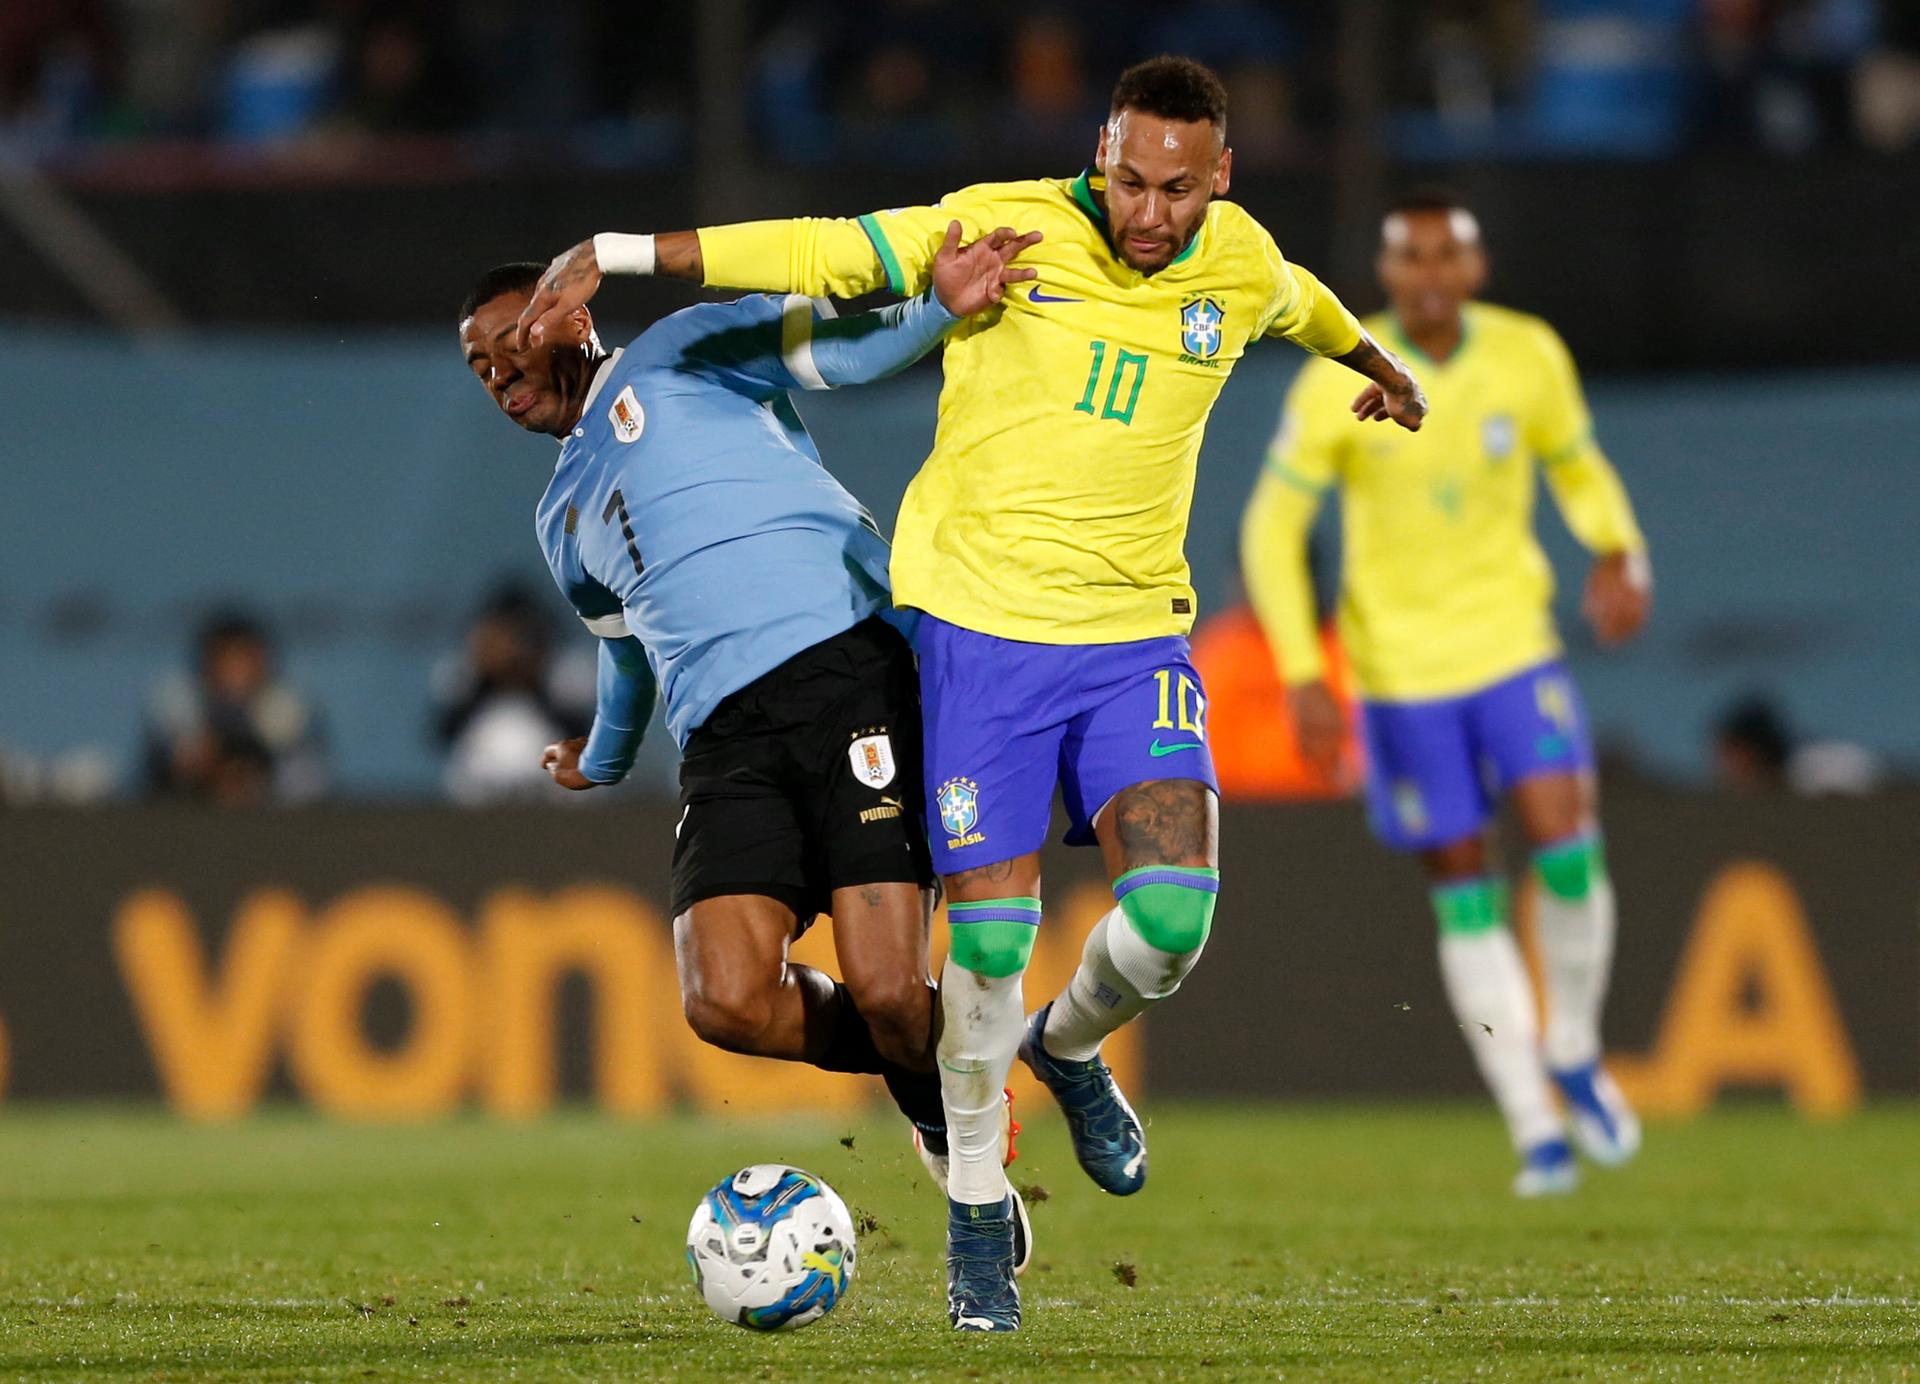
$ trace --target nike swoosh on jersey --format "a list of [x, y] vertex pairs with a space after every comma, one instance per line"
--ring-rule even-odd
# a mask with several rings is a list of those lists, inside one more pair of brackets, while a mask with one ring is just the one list
[[1035, 303], [1082, 303], [1086, 300], [1080, 298], [1059, 296], [1048, 294], [1037, 287], [1030, 292], [1029, 301]]
[[1184, 750], [1196, 750], [1202, 747], [1202, 742], [1179, 742], [1168, 744], [1162, 744], [1156, 737], [1150, 745], [1149, 750], [1151, 757], [1161, 757]]

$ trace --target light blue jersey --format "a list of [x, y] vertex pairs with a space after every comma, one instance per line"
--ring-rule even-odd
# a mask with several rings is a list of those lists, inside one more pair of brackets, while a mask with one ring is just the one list
[[665, 697], [667, 726], [680, 746], [724, 698], [801, 652], [889, 608], [888, 547], [867, 511], [827, 472], [786, 391], [822, 387], [882, 378], [925, 354], [956, 320], [929, 295], [845, 320], [822, 316], [806, 297], [759, 297], [687, 308], [662, 320], [602, 363], [536, 515], [539, 541], [558, 585], [590, 628], [603, 637], [600, 712], [581, 767], [588, 778], [613, 782], [629, 768], [650, 706], [654, 679]]

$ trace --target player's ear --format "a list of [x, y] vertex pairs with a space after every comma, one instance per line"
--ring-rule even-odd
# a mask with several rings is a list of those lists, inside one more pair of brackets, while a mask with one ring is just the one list
[[568, 347], [583, 345], [593, 337], [594, 327], [590, 311], [583, 305], [568, 313], [564, 319], [562, 328], [553, 344]]
[[1223, 148], [1213, 178], [1212, 192], [1214, 196], [1223, 196], [1228, 192], [1231, 180], [1232, 150], [1230, 146]]
[[1093, 161], [1095, 169], [1103, 175], [1106, 171], [1106, 167], [1109, 130], [1111, 125], [1111, 121], [1101, 123], [1097, 137], [1096, 150]]
[[1478, 298], [1484, 290], [1490, 274], [1490, 262], [1487, 253], [1483, 247], [1476, 245], [1471, 254], [1468, 296]]

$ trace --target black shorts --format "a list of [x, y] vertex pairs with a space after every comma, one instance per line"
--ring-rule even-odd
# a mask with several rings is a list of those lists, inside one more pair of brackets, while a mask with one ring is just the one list
[[687, 740], [680, 768], [682, 814], [672, 865], [673, 910], [676, 917], [701, 899], [730, 894], [770, 896], [792, 908], [803, 928], [828, 907], [835, 888], [902, 881], [930, 887], [933, 878], [922, 815], [922, 731], [916, 666], [909, 644], [891, 625], [875, 617], [801, 652], [723, 700]]

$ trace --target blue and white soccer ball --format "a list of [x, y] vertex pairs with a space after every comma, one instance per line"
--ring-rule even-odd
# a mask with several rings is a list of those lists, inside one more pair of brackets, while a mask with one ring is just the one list
[[823, 1180], [788, 1165], [762, 1164], [743, 1169], [714, 1187], [697, 1206], [687, 1234], [687, 1257], [706, 1303], [721, 1319], [763, 1332], [805, 1326], [824, 1316], [842, 1298], [854, 1275], [856, 1252], [854, 1226], [844, 1202]]

